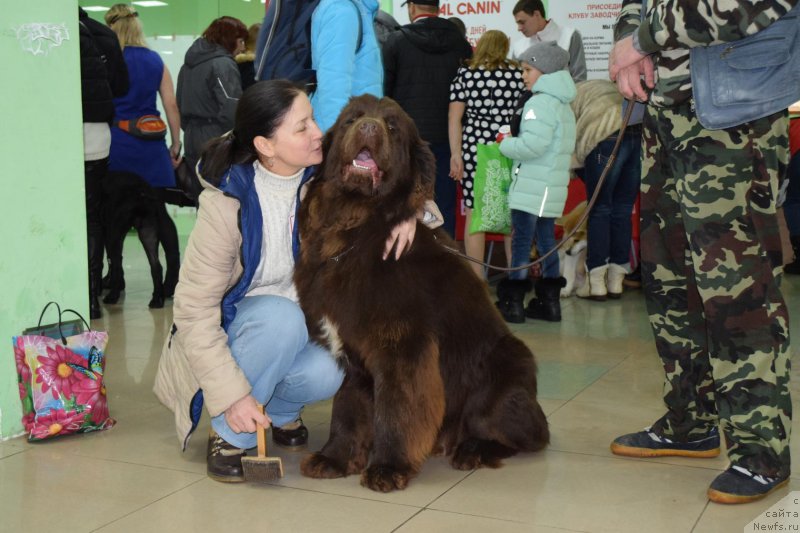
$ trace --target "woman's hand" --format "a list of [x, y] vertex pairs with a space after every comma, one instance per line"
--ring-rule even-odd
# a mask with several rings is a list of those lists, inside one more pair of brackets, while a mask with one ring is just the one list
[[235, 433], [254, 433], [257, 429], [257, 424], [263, 427], [269, 427], [271, 420], [262, 410], [254, 397], [248, 394], [248, 395], [239, 400], [229, 407], [224, 413], [227, 424]]
[[463, 171], [464, 167], [462, 155], [461, 153], [452, 153], [450, 160], [450, 167], [449, 176], [453, 179], [457, 181], [461, 181], [463, 177]]
[[169, 151], [172, 164], [173, 168], [177, 168], [182, 160], [181, 153], [181, 149], [182, 145], [180, 141], [174, 141], [170, 147]]
[[411, 247], [415, 235], [417, 218], [413, 217], [400, 223], [392, 229], [390, 235], [387, 239], [383, 256], [383, 260], [387, 259], [391, 253], [393, 248], [395, 249], [395, 260], [399, 259], [403, 253]]

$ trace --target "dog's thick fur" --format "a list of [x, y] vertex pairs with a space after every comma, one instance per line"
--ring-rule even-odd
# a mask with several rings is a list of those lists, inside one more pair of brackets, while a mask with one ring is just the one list
[[[586, 282], [586, 270], [585, 265], [588, 241], [587, 225], [585, 220], [574, 234], [558, 251], [562, 276], [566, 281], [566, 286], [561, 289], [561, 297], [568, 297]], [[574, 230], [586, 211], [587, 201], [582, 201], [561, 217], [556, 220], [557, 224], [561, 226], [565, 237]]]
[[322, 450], [304, 459], [301, 468], [303, 475], [316, 478], [334, 478], [360, 473], [362, 486], [384, 492], [405, 488], [431, 453], [447, 454], [454, 468], [498, 467], [506, 456], [543, 449], [549, 441], [548, 423], [537, 401], [536, 365], [531, 351], [510, 332], [491, 301], [485, 285], [462, 259], [444, 249], [453, 245], [443, 232], [435, 232], [418, 223], [413, 246], [398, 260], [381, 258], [387, 237], [398, 224], [417, 215], [433, 188], [434, 158], [407, 114], [393, 100], [362, 96], [351, 100], [324, 139], [325, 161], [309, 187], [300, 211], [301, 253], [296, 266], [295, 281], [312, 336], [336, 353], [347, 373], [343, 384], [334, 398], [330, 437]]

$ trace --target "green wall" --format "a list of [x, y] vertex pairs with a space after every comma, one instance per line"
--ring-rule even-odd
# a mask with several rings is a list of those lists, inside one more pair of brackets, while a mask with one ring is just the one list
[[[199, 35], [208, 26], [211, 21], [219, 16], [226, 15], [238, 18], [248, 26], [262, 20], [265, 12], [265, 5], [258, 0], [216, 0], [212, 1], [182, 0], [165, 0], [169, 6], [153, 7], [136, 7], [147, 36], [162, 35]], [[110, 7], [116, 1], [79, 0], [78, 4], [82, 6], [95, 6], [99, 5]], [[380, 0], [381, 8], [390, 13], [392, 12], [392, 0]], [[99, 11], [88, 13], [95, 19], [103, 21], [104, 12]]]
[[[0, 438], [7, 438], [23, 431], [11, 337], [26, 327], [34, 325], [44, 304], [53, 299], [88, 316], [85, 214], [83, 182], [83, 160], [77, 17], [77, 2], [70, 0], [2, 0], [2, 18], [0, 24], [0, 55], [5, 73], [0, 108], [3, 126], [0, 130], [0, 179], [3, 192], [0, 237], [3, 252], [0, 258], [0, 346], [6, 346], [0, 352]], [[51, 34], [46, 39], [30, 41], [50, 50], [37, 56], [25, 50], [17, 32], [30, 23], [63, 24], [69, 37], [56, 46], [58, 39]]]
[[[89, 317], [83, 168], [82, 126], [79, 69], [79, 43], [77, 25], [77, 6], [114, 4], [81, 0], [0, 0], [0, 54], [5, 74], [0, 96], [0, 115], [4, 118], [0, 132], [0, 175], [2, 219], [0, 226], [0, 345], [6, 345], [0, 352], [0, 440], [18, 435], [23, 431], [11, 337], [35, 323], [43, 306], [52, 299]], [[215, 18], [222, 15], [236, 16], [248, 25], [263, 19], [264, 5], [255, 0], [251, 2], [240, 0], [168, 0], [170, 8], [138, 8], [147, 35], [197, 35]], [[31, 24], [63, 25], [63, 40], [51, 33], [30, 41], [34, 45], [43, 45], [38, 55], [25, 50], [22, 29]], [[102, 21], [103, 12], [92, 12], [92, 16]]]
[[[205, 28], [217, 17], [225, 15], [238, 18], [247, 26], [262, 21], [265, 11], [265, 5], [258, 0], [245, 1], [241, 0], [166, 0], [168, 6], [150, 7], [135, 6], [144, 29], [146, 36], [163, 35], [200, 35]], [[100, 5], [108, 7], [118, 2], [112, 0], [79, 0], [78, 5], [83, 6], [95, 6]], [[88, 14], [99, 21], [103, 21], [104, 11], [93, 11]]]

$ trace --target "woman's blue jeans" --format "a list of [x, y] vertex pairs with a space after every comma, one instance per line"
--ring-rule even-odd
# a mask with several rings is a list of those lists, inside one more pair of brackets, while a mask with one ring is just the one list
[[[631, 219], [632, 210], [640, 187], [641, 173], [641, 126], [635, 125], [627, 128], [620, 146], [616, 161], [610, 170], [601, 188], [596, 202], [590, 213], [587, 224], [588, 242], [586, 265], [589, 270], [608, 264], [628, 265], [630, 261], [632, 226]], [[616, 135], [602, 140], [586, 157], [583, 177], [586, 188], [587, 198], [591, 198], [611, 154], [617, 139]]]
[[[297, 419], [303, 406], [332, 397], [341, 385], [344, 374], [330, 353], [316, 343], [309, 341], [304, 315], [297, 303], [282, 297], [261, 295], [243, 298], [236, 306], [236, 315], [228, 329], [228, 343], [235, 361], [244, 373], [252, 387], [251, 395], [265, 406], [274, 426], [279, 427]], [[228, 443], [241, 448], [250, 448], [256, 445], [256, 433], [235, 433], [228, 425], [223, 414], [212, 418], [211, 426]]]
[[[521, 210], [511, 209], [512, 229], [511, 250], [512, 254], [511, 263], [512, 268], [521, 266], [530, 262], [530, 253], [535, 238], [537, 249], [540, 256], [552, 249], [555, 245], [555, 218], [541, 217]], [[554, 253], [544, 261], [542, 267], [542, 278], [556, 278], [560, 277], [558, 253]], [[509, 272], [509, 279], [516, 280], [523, 280], [528, 277], [529, 269]]]

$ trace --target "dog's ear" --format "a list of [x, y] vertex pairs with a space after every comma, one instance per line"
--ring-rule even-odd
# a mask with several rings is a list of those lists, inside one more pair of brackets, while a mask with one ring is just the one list
[[416, 139], [410, 145], [412, 171], [416, 182], [415, 187], [415, 195], [421, 196], [422, 204], [426, 200], [433, 199], [434, 187], [436, 175], [436, 161], [428, 142], [422, 140], [415, 130]]
[[331, 160], [333, 156], [330, 149], [333, 142], [333, 133], [339, 124], [339, 119], [333, 126], [332, 125], [323, 137], [322, 144], [323, 159], [318, 168], [315, 179], [322, 181], [328, 174], [326, 170], [328, 164], [336, 164]]

